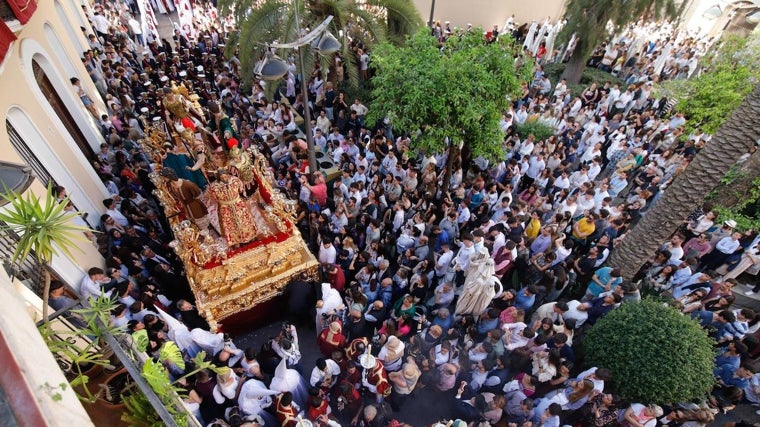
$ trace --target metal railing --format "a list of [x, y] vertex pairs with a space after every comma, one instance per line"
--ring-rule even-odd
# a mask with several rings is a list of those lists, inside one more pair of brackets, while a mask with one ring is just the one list
[[[115, 356], [123, 366], [136, 386], [156, 412], [165, 426], [172, 427], [178, 427], [177, 423], [161, 399], [154, 391], [149, 384], [143, 377], [141, 373], [143, 360], [147, 360], [148, 356], [145, 352], [138, 351], [129, 335], [125, 333], [115, 335], [105, 331], [102, 338], [110, 348]], [[60, 339], [68, 339], [66, 329], [70, 332], [74, 332], [78, 329], [67, 318], [71, 310], [84, 307], [82, 301], [78, 300], [56, 311], [49, 316], [49, 322], [56, 322], [56, 330], [61, 330], [61, 334], [56, 336]], [[175, 393], [172, 397], [173, 407], [176, 411], [185, 413], [188, 427], [203, 427], [191, 412], [187, 410], [183, 404], [179, 395]], [[64, 367], [59, 355], [54, 355], [63, 369]], [[38, 327], [44, 324], [43, 320], [36, 323]], [[105, 330], [105, 325], [100, 324], [100, 327]], [[86, 337], [81, 338], [85, 340], [90, 340]], [[58, 328], [66, 328], [62, 330]]]

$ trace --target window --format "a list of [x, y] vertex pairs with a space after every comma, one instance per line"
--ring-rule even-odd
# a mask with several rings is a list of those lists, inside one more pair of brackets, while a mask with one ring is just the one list
[[24, 161], [31, 169], [34, 176], [44, 184], [53, 182], [52, 178], [44, 166], [29, 148], [13, 125], [9, 120], [6, 120], [6, 126], [11, 144]]

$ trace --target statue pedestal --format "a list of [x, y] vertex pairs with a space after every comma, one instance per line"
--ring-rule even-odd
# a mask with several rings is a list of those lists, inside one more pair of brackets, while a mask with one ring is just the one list
[[[295, 202], [287, 199], [272, 187], [274, 178], [261, 154], [254, 149], [251, 153], [254, 179], [257, 185], [259, 198], [249, 200], [247, 204], [253, 215], [259, 235], [252, 241], [235, 248], [228, 248], [223, 241], [210, 239], [207, 232], [200, 233], [195, 226], [185, 219], [182, 212], [169, 219], [176, 239], [171, 245], [184, 263], [188, 281], [195, 296], [198, 310], [212, 326], [234, 315], [243, 313], [282, 294], [290, 281], [295, 279], [307, 281], [317, 280], [319, 263], [311, 253], [294, 223]], [[158, 188], [156, 194], [167, 209], [173, 206], [173, 201], [167, 195], [163, 183], [154, 179]], [[209, 211], [211, 222], [215, 223], [216, 208], [211, 204]], [[239, 319], [245, 316], [235, 316]]]
[[224, 322], [225, 318], [253, 308], [283, 293], [287, 285], [292, 279], [299, 278], [306, 281], [317, 280], [319, 263], [310, 252], [299, 233], [295, 231], [296, 235], [280, 236], [283, 240], [277, 240], [273, 237], [271, 242], [262, 242], [256, 247], [239, 251], [217, 265], [200, 267], [191, 263], [186, 265], [188, 280], [196, 297], [196, 306], [209, 322]]

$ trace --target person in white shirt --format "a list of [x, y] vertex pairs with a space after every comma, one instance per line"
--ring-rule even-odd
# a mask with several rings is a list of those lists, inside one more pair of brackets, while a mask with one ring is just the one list
[[314, 137], [314, 142], [317, 147], [319, 147], [322, 152], [326, 151], [327, 144], [327, 140], [324, 136], [322, 129], [318, 128], [317, 128], [313, 131], [315, 132]]
[[102, 284], [109, 282], [103, 270], [97, 267], [93, 267], [88, 270], [88, 274], [84, 277], [80, 286], [79, 293], [83, 300], [89, 299], [90, 297], [97, 298], [102, 295], [108, 297], [112, 295], [112, 290], [104, 291]]
[[467, 204], [466, 200], [463, 199], [460, 204], [457, 210], [458, 215], [457, 222], [459, 224], [460, 228], [470, 220], [471, 213]]
[[437, 258], [435, 266], [435, 274], [439, 279], [444, 277], [448, 272], [454, 255], [448, 243], [443, 243], [441, 246], [441, 253], [438, 255], [436, 255]]
[[454, 270], [464, 272], [468, 269], [470, 261], [470, 257], [475, 251], [474, 247], [474, 243], [472, 235], [468, 233], [463, 233], [460, 239], [462, 244], [454, 260]]
[[324, 110], [319, 113], [321, 114], [316, 118], [317, 129], [321, 130], [323, 134], [327, 134], [331, 130], [332, 124], [330, 120], [327, 116]]
[[336, 250], [331, 241], [329, 240], [324, 240], [322, 245], [320, 248], [318, 255], [318, 259], [321, 264], [334, 264], [336, 259]]
[[106, 212], [116, 223], [122, 227], [125, 227], [129, 225], [128, 219], [117, 209], [117, 205], [114, 199], [111, 198], [103, 200], [103, 203], [106, 208]]
[[520, 108], [515, 114], [514, 120], [519, 124], [523, 124], [527, 119], [528, 117], [527, 106], [523, 104]]
[[337, 379], [341, 372], [340, 367], [335, 361], [329, 358], [318, 358], [311, 373], [309, 382], [312, 387], [328, 388], [328, 389], [337, 383]]
[[405, 217], [405, 211], [401, 203], [396, 203], [393, 208], [395, 212], [393, 219], [393, 232], [396, 233], [400, 230], [404, 223]]
[[526, 324], [522, 322], [511, 323], [502, 325], [502, 328], [505, 332], [503, 339], [505, 345], [505, 349], [510, 351], [526, 345], [535, 335], [535, 333], [532, 329], [528, 328]]

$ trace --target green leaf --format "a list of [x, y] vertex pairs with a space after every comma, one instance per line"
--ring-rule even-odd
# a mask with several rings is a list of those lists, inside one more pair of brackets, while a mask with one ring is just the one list
[[170, 341], [166, 341], [159, 350], [159, 359], [163, 362], [167, 361], [172, 363], [180, 369], [183, 370], [185, 369], [185, 363], [181, 352], [178, 346], [174, 342]]

